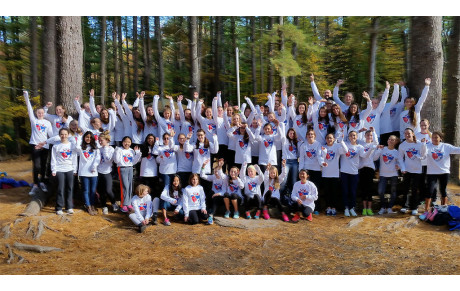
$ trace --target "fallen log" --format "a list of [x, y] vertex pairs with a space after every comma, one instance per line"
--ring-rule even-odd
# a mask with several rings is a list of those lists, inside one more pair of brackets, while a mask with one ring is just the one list
[[16, 242], [15, 242], [13, 246], [14, 247], [17, 249], [22, 250], [36, 252], [40, 253], [44, 253], [54, 251], [62, 251], [62, 249], [54, 247], [45, 246], [35, 245], [29, 245]]
[[39, 189], [37, 194], [36, 194], [32, 197], [32, 201], [27, 205], [25, 210], [20, 214], [17, 215], [22, 216], [34, 216], [40, 213], [41, 209], [45, 206], [47, 201], [50, 196], [50, 191], [46, 192], [41, 191], [41, 189]]
[[26, 236], [29, 236], [34, 237], [35, 235], [35, 227], [32, 222], [33, 221], [29, 221], [28, 227], [26, 232]]
[[4, 245], [7, 247], [8, 251], [8, 258], [7, 263], [10, 264], [14, 261], [14, 257], [15, 258], [12, 250], [9, 244]]
[[45, 228], [43, 220], [41, 220], [38, 222], [37, 231], [34, 236], [33, 239], [35, 240], [39, 239], [42, 235], [44, 231]]
[[2, 232], [4, 232], [4, 239], [6, 239], [10, 237], [11, 233], [10, 228], [12, 227], [10, 226], [12, 225], [8, 224], [6, 225], [2, 228]]

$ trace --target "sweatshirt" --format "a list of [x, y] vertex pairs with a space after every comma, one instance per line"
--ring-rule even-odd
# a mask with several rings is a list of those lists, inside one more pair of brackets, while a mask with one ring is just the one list
[[[30, 121], [31, 127], [31, 135], [30, 139], [29, 144], [33, 145], [37, 145], [42, 142], [46, 141], [48, 138], [53, 136], [53, 129], [51, 123], [47, 120], [43, 118], [41, 120], [36, 118], [27, 92], [24, 92], [25, 103], [26, 103]], [[50, 147], [46, 144], [44, 148]]]
[[404, 110], [406, 111], [401, 112], [399, 120], [400, 120], [399, 130], [400, 132], [400, 136], [402, 137], [404, 136], [404, 132], [406, 128], [410, 128], [414, 130], [414, 132], [420, 132], [420, 123], [419, 125], [421, 118], [420, 113], [422, 109], [424, 103], [428, 95], [429, 90], [429, 86], [425, 86], [420, 97], [415, 105], [416, 122], [416, 126], [413, 126], [409, 114], [409, 110]]
[[[313, 210], [315, 209], [315, 205], [314, 201], [318, 199], [318, 195], [317, 188], [314, 184], [313, 182], [307, 180], [305, 184], [304, 184], [300, 181], [296, 182], [293, 187], [293, 189], [291, 194], [291, 198], [296, 204], [300, 200], [302, 205], [309, 207]], [[304, 197], [306, 198], [301, 198]]]
[[[270, 179], [269, 174], [269, 172], [268, 167], [264, 175], [264, 185], [265, 187], [263, 195], [264, 199], [264, 203], [267, 204], [268, 202], [269, 201], [265, 201], [265, 195], [267, 191], [271, 191], [272, 193], [271, 197], [280, 200], [280, 188], [276, 189], [275, 188], [275, 183], [274, 179]], [[282, 171], [280, 175], [278, 177], [278, 181], [280, 185], [283, 183], [286, 177], [286, 167], [282, 167]]]
[[460, 154], [460, 147], [456, 147], [452, 145], [445, 143], [440, 142], [438, 145], [434, 145], [431, 143], [427, 145], [424, 143], [422, 143], [422, 148], [426, 147], [427, 170], [427, 174], [446, 174], [450, 173], [450, 154]]
[[311, 145], [307, 140], [300, 146], [299, 155], [299, 165], [300, 169], [319, 171], [321, 170], [321, 165], [323, 162], [323, 158], [321, 155], [321, 144], [315, 140]]
[[229, 194], [237, 194], [242, 200], [243, 198], [241, 190], [242, 189], [244, 188], [244, 184], [242, 180], [238, 177], [235, 179], [233, 180], [232, 181], [228, 175], [227, 188], [227, 190]]
[[76, 146], [76, 152], [79, 156], [79, 164], [78, 175], [81, 177], [97, 177], [98, 175], [97, 169], [101, 159], [99, 150], [96, 148], [91, 150], [91, 146], [88, 145], [84, 151], [80, 146]]
[[[160, 198], [164, 201], [168, 202], [172, 205], [176, 206], [175, 211], [179, 211], [182, 209], [183, 205], [183, 199], [180, 195], [179, 197], [179, 193], [177, 190], [173, 191], [172, 195], [170, 195], [169, 185], [166, 187], [165, 187], [161, 194]], [[182, 193], [184, 193], [184, 189], [182, 189]]]
[[223, 196], [227, 191], [227, 175], [226, 175], [222, 172], [222, 168], [218, 170], [220, 178], [217, 178], [215, 174], [207, 175], [202, 172], [204, 171], [201, 172], [200, 177], [205, 180], [213, 182], [212, 183], [212, 192], [221, 196]]
[[387, 147], [382, 148], [384, 149], [377, 149], [375, 152], [375, 157], [379, 157], [380, 159], [380, 164], [379, 175], [382, 177], [393, 177], [398, 176], [398, 171], [396, 167], [402, 168], [401, 166], [401, 162], [399, 159], [399, 154], [397, 149], [391, 149], [391, 150]]
[[393, 121], [395, 114], [397, 110], [396, 104], [397, 104], [399, 96], [399, 85], [395, 83], [392, 96], [390, 102], [385, 104], [384, 108], [380, 116], [380, 134], [390, 133], [390, 132], [394, 131], [393, 126]]
[[422, 152], [422, 143], [420, 142], [410, 143], [406, 141], [399, 145], [398, 151], [399, 153], [399, 159], [401, 167], [402, 172], [416, 173], [421, 174], [422, 172], [422, 160], [426, 159], [426, 147], [424, 147]]
[[185, 217], [189, 217], [189, 212], [192, 210], [206, 210], [205, 195], [202, 186], [198, 185], [197, 186], [193, 186], [189, 185], [184, 189], [183, 200], [183, 205], [184, 215]]
[[54, 175], [57, 172], [66, 172], [73, 171], [73, 173], [77, 173], [77, 155], [75, 145], [69, 142], [67, 143], [61, 143], [54, 145], [52, 149], [51, 160], [51, 171]]
[[329, 178], [339, 178], [339, 160], [340, 156], [348, 152], [348, 148], [344, 141], [341, 141], [341, 143], [334, 142], [332, 146], [324, 145], [321, 149], [321, 154], [325, 163], [327, 163], [327, 166], [322, 166], [322, 177]]
[[156, 177], [158, 173], [157, 174], [158, 166], [155, 157], [155, 146], [146, 146], [148, 147], [144, 148], [144, 152], [143, 156], [141, 160], [140, 173], [140, 177]]
[[99, 174], [108, 174], [112, 172], [113, 157], [115, 149], [113, 147], [109, 146], [104, 146], [106, 147], [102, 147], [99, 149], [100, 155], [100, 162], [97, 169]]
[[[192, 166], [192, 172], [197, 174], [201, 174], [201, 167], [205, 160], [210, 160], [211, 154], [215, 154], [218, 152], [219, 146], [217, 138], [217, 135], [213, 135], [213, 139], [209, 141], [209, 148], [205, 148], [203, 143], [199, 143], [198, 147], [196, 147], [196, 144], [190, 145], [190, 144], [185, 147], [187, 152], [193, 151], [193, 158], [194, 158]], [[204, 172], [206, 174], [211, 174], [211, 167], [209, 162], [205, 167]]]
[[152, 209], [152, 200], [151, 196], [148, 194], [141, 198], [137, 195], [136, 195], [132, 198], [131, 203], [133, 207], [134, 213], [136, 214], [136, 218], [140, 221], [142, 221], [146, 219], [148, 219], [153, 216]]
[[139, 162], [141, 158], [141, 153], [138, 149], [138, 151], [134, 151], [133, 149], [129, 148], [130, 149], [125, 149], [121, 147], [117, 147], [115, 150], [114, 155], [114, 162], [117, 163], [117, 167], [127, 167], [132, 166]]
[[347, 141], [346, 146], [348, 147], [348, 151], [344, 154], [340, 155], [340, 172], [341, 172], [353, 175], [357, 175], [359, 166], [360, 158], [367, 158], [373, 153], [374, 149], [369, 150], [366, 152], [363, 146], [358, 144], [353, 145]]
[[264, 180], [263, 172], [259, 169], [261, 168], [256, 168], [257, 174], [259, 174], [252, 178], [246, 175], [247, 164], [243, 164], [243, 165], [240, 172], [240, 178], [241, 180], [244, 184], [244, 193], [247, 197], [251, 199], [256, 195], [262, 196], [260, 187]]

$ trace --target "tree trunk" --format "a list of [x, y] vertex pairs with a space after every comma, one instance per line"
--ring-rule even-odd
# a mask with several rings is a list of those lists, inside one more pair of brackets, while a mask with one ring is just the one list
[[[290, 91], [293, 95], [294, 94], [295, 86], [295, 76], [291, 76], [289, 82], [289, 93]], [[295, 61], [297, 58], [297, 43], [294, 42], [292, 46], [292, 50], [291, 52]], [[296, 26], [298, 26], [298, 16], [294, 16], [293, 23]]]
[[48, 102], [53, 102], [53, 107], [49, 109], [50, 113], [54, 111], [54, 106], [57, 102], [57, 69], [56, 46], [56, 16], [43, 16], [44, 28], [42, 42], [42, 80], [43, 94], [41, 99], [44, 106]]
[[117, 29], [117, 22], [116, 17], [114, 17], [112, 23], [112, 35], [113, 51], [114, 69], [114, 73], [115, 91], [119, 94], [121, 95], [121, 85], [119, 81], [119, 69], [118, 54], [118, 50]]
[[134, 16], [133, 19], [133, 69], [134, 85], [133, 83], [134, 92], [138, 92], [138, 81], [139, 83], [138, 76], [138, 31], [137, 16]]
[[144, 90], [150, 90], [151, 61], [150, 58], [151, 47], [150, 42], [150, 36], [149, 17], [147, 16], [142, 16], [141, 20], [143, 28], [143, 44], [144, 60], [144, 78], [143, 76], [144, 82]]
[[199, 60], [197, 42], [197, 20], [196, 16], [190, 16], [189, 38], [190, 46], [190, 54], [191, 70], [190, 75], [191, 73], [191, 96], [193, 96], [193, 92], [200, 92], [200, 77], [199, 64], [198, 66]]
[[101, 44], [101, 79], [101, 92], [100, 90], [101, 98], [101, 104], [105, 105], [106, 87], [106, 39], [105, 41], [106, 35], [107, 25], [106, 21], [106, 16], [102, 16], [101, 19], [101, 36], [100, 40]]
[[[447, 74], [447, 103], [445, 123], [445, 141], [456, 146], [460, 146], [460, 16], [453, 16], [453, 29], [450, 37], [448, 49]], [[451, 173], [450, 177], [452, 181], [458, 184], [460, 182], [459, 171], [459, 160], [458, 155], [451, 155]]]
[[250, 39], [251, 45], [250, 43], [251, 49], [251, 59], [252, 79], [252, 94], [255, 95], [257, 94], [257, 84], [256, 65], [255, 44], [255, 16], [251, 16], [250, 19], [250, 26], [251, 30]]
[[[269, 63], [268, 61], [268, 79], [267, 83], [268, 87], [268, 92], [273, 92], [273, 68], [270, 61]], [[273, 43], [270, 42], [268, 45], [268, 58], [274, 57], [273, 56]], [[268, 30], [271, 31], [273, 27], [274, 23], [274, 17], [270, 16], [269, 17], [269, 25]]]
[[[280, 37], [280, 41], [279, 46], [280, 52], [284, 51], [285, 47], [284, 39], [284, 35], [282, 31], [283, 30], [278, 30], [279, 35]], [[286, 77], [284, 76], [280, 76], [280, 87], [286, 84]], [[284, 18], [285, 17], [281, 16], [279, 18], [279, 23], [280, 27], [284, 25]], [[271, 90], [270, 92], [272, 92]]]
[[58, 95], [60, 98], [60, 102], [70, 115], [75, 115], [76, 111], [73, 105], [73, 100], [75, 96], [82, 96], [82, 88], [83, 82], [82, 78], [83, 74], [83, 45], [81, 25], [81, 17], [65, 17], [58, 17], [56, 22], [57, 34], [57, 55], [59, 56], [58, 61], [58, 74], [59, 79], [58, 84]]
[[162, 38], [160, 22], [160, 18], [161, 17], [157, 16], [154, 18], [155, 22], [155, 34], [157, 41], [157, 49], [158, 53], [157, 58], [158, 56], [159, 76], [159, 94], [160, 96], [164, 96], [165, 85], [164, 74], [163, 54], [162, 49]]
[[421, 117], [430, 120], [430, 128], [432, 131], [441, 130], [442, 86], [443, 58], [443, 54], [441, 42], [442, 17], [420, 17], [412, 17], [410, 42], [411, 52], [411, 65], [409, 87], [411, 96], [418, 98], [423, 90], [425, 77], [431, 78], [431, 84], [428, 96], [426, 100], [421, 113]]
[[377, 44], [378, 38], [379, 22], [380, 18], [378, 17], [373, 17], [372, 20], [372, 27], [370, 37], [370, 48], [369, 69], [369, 94], [372, 98], [374, 96], [375, 86], [375, 72], [376, 66]]
[[[5, 55], [5, 59], [6, 63], [5, 66], [7, 73], [8, 83], [10, 87], [14, 88], [15, 86], [13, 79], [13, 72], [14, 70], [11, 65], [11, 59], [9, 45], [7, 28], [6, 27], [6, 17], [2, 15], [1, 20], [1, 25], [2, 25], [1, 29], [3, 38], [2, 41], [3, 45], [2, 46], [2, 51]], [[9, 96], [11, 101], [14, 101], [16, 97], [16, 94], [14, 90], [9, 90]]]
[[215, 35], [214, 56], [214, 89], [212, 93], [212, 94], [216, 94], [217, 91], [221, 91], [222, 87], [220, 81], [221, 64], [222, 42], [222, 16], [216, 16], [215, 27]]
[[31, 16], [30, 19], [30, 32], [31, 52], [30, 56], [31, 76], [31, 97], [38, 96], [38, 86], [39, 88], [38, 79], [38, 47], [37, 24], [37, 17], [35, 16]]
[[116, 19], [117, 23], [118, 39], [118, 51], [119, 55], [120, 73], [120, 84], [121, 92], [126, 92], [125, 81], [125, 69], [123, 53], [123, 40], [122, 29], [121, 16], [117, 16]]
[[129, 39], [128, 34], [129, 36], [128, 27], [128, 17], [126, 17], [126, 19], [124, 27], [125, 31], [126, 47], [126, 65], [127, 83], [128, 87], [127, 88], [127, 92], [132, 92], [132, 85], [130, 69], [130, 58], [129, 43]]
[[[234, 16], [231, 16], [230, 20], [231, 20], [230, 32], [231, 34], [232, 51], [230, 55], [232, 59], [231, 63], [232, 67], [230, 68], [235, 68], [235, 70], [232, 69], [231, 72], [234, 72], [231, 78], [230, 79], [231, 81], [236, 80], [236, 46], [237, 48], [236, 39], [236, 21]], [[232, 95], [236, 96], [236, 88], [233, 81], [230, 85], [230, 89], [228, 93], [228, 95]]]
[[[265, 91], [264, 74], [264, 62], [263, 45], [262, 40], [259, 44], [259, 49], [260, 69], [260, 92], [267, 92]], [[263, 32], [265, 29], [265, 24], [264, 17], [259, 17], [259, 31], [260, 29], [259, 36], [261, 40], [263, 37]]]

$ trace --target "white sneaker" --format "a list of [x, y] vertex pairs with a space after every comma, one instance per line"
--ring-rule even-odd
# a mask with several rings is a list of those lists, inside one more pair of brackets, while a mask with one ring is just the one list
[[69, 214], [74, 214], [74, 210], [72, 209], [68, 209], [67, 212]]
[[381, 215], [385, 214], [386, 210], [385, 208], [381, 208], [379, 212], [377, 213], [380, 215]]
[[408, 211], [409, 210], [405, 208], [401, 208], [400, 212], [403, 213], [407, 213]]
[[347, 218], [348, 217], [350, 216], [350, 212], [348, 208], [346, 208], [344, 212], [344, 214]]
[[411, 215], [415, 215], [414, 216], [418, 214], [418, 210], [412, 210]]
[[393, 208], [388, 208], [387, 211], [388, 214], [394, 214], [398, 212], [395, 212], [391, 209]]
[[351, 208], [349, 212], [350, 212], [351, 216], [352, 216], [356, 217], [357, 215], [354, 209], [355, 208]]
[[117, 212], [119, 209], [119, 207], [116, 203], [112, 205], [113, 209], [113, 212]]
[[57, 213], [55, 214], [59, 215], [63, 215], [64, 214], [62, 210], [59, 210], [55, 212]]
[[39, 189], [37, 185], [34, 185], [31, 189], [29, 193], [29, 195], [35, 195], [37, 193], [38, 189]]
[[42, 190], [44, 192], [48, 192], [48, 190], [46, 186], [42, 181], [40, 184], [41, 191]]
[[108, 208], [107, 207], [103, 207], [102, 210], [103, 215], [107, 215], [108, 213]]

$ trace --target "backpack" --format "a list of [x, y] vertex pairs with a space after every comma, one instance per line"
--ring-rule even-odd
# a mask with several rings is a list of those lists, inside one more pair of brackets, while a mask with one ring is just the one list
[[440, 205], [435, 205], [431, 210], [427, 217], [426, 221], [431, 224], [439, 226], [444, 225], [448, 225], [449, 221], [453, 219], [452, 218], [448, 211], [448, 206], [446, 205], [438, 206]]
[[458, 229], [460, 229], [460, 207], [453, 205], [452, 205], [448, 207], [448, 212], [451, 217], [451, 220], [448, 221], [448, 225], [452, 228], [448, 229], [452, 231]]

